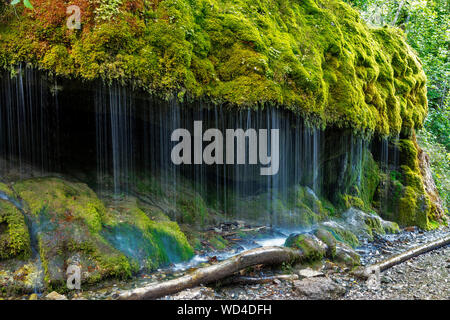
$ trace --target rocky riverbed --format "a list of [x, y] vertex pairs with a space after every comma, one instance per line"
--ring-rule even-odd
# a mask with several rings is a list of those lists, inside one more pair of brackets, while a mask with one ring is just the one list
[[[316, 299], [450, 299], [450, 245], [411, 259], [381, 273], [379, 284], [370, 286], [367, 281], [348, 268], [330, 261], [318, 262], [312, 265], [284, 266], [276, 268], [254, 267], [241, 272], [240, 277], [246, 281], [224, 282], [185, 290], [179, 293], [161, 298], [166, 300], [179, 299], [190, 299], [201, 300], [218, 299], [255, 300], [262, 299], [291, 300]], [[375, 236], [372, 242], [363, 242], [357, 249], [361, 256], [361, 265], [369, 265], [398, 253], [449, 234], [450, 228], [444, 227], [436, 230], [425, 232], [415, 228], [404, 229], [398, 234]], [[188, 263], [185, 270], [176, 265], [166, 269], [161, 269], [152, 274], [144, 274], [130, 281], [104, 283], [100, 286], [79, 292], [73, 291], [64, 296], [54, 293], [49, 296], [39, 295], [26, 295], [14, 298], [29, 299], [108, 299], [116, 299], [122, 291], [181, 276], [194, 268], [195, 261]], [[205, 257], [197, 258], [200, 265], [216, 262], [211, 257], [205, 263]], [[235, 248], [233, 252], [222, 252], [222, 259], [241, 251]], [[251, 283], [245, 283], [249, 278]]]

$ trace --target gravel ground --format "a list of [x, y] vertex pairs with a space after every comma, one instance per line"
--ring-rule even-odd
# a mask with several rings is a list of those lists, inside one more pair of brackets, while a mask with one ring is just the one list
[[[409, 260], [404, 263], [395, 266], [381, 273], [380, 277], [381, 283], [378, 289], [369, 290], [365, 282], [357, 282], [351, 287], [343, 298], [348, 299], [416, 299], [450, 300], [450, 245], [446, 247], [432, 251]], [[348, 282], [349, 278], [344, 280]]]
[[406, 262], [388, 269], [380, 274], [380, 283], [378, 288], [369, 288], [366, 281], [353, 277], [348, 273], [332, 265], [326, 266], [323, 270], [323, 276], [292, 281], [276, 280], [269, 284], [246, 285], [236, 285], [220, 288], [200, 287], [187, 290], [175, 295], [165, 297], [165, 299], [191, 299], [196, 300], [213, 299], [250, 300], [268, 299], [281, 300], [319, 299], [368, 300], [400, 300], [411, 299], [450, 300], [450, 245], [411, 259]]

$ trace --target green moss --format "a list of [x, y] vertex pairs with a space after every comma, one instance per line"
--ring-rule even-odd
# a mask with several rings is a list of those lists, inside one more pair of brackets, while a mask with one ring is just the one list
[[336, 240], [332, 233], [327, 230], [323, 228], [318, 228], [314, 233], [318, 239], [322, 241], [326, 244], [328, 248], [327, 253], [328, 257], [333, 258], [335, 257], [336, 253]]
[[349, 245], [354, 248], [358, 246], [359, 245], [359, 241], [355, 234], [348, 230], [340, 227], [329, 225], [323, 225], [324, 228], [330, 232], [331, 232], [335, 239], [340, 242], [343, 242]]
[[13, 198], [14, 196], [12, 190], [5, 184], [0, 182], [0, 192], [1, 192], [8, 196], [9, 197]]
[[6, 201], [0, 199], [0, 260], [16, 257], [25, 259], [28, 258], [31, 252], [29, 232], [22, 214], [14, 205]]
[[364, 209], [365, 205], [364, 201], [361, 198], [349, 195], [343, 195], [343, 202], [346, 209], [347, 207], [347, 209], [352, 207], [360, 209]]
[[181, 223], [187, 223], [191, 224], [198, 223], [202, 226], [206, 221], [208, 214], [207, 208], [201, 196], [197, 194], [191, 196], [185, 193], [180, 193], [176, 200], [176, 207], [179, 214], [177, 218]]
[[400, 160], [399, 171], [390, 171], [388, 175], [382, 177], [383, 181], [379, 187], [379, 198], [381, 203], [385, 203], [385, 206], [380, 206], [381, 212], [386, 218], [397, 222], [402, 226], [407, 226], [414, 225], [424, 229], [431, 229], [429, 221], [433, 219], [432, 212], [432, 204], [423, 184], [423, 179], [420, 170], [418, 160], [418, 147], [415, 140], [415, 136], [413, 134], [410, 139], [400, 139], [392, 146], [397, 149], [400, 156]]
[[0, 29], [0, 65], [7, 68], [20, 62], [27, 62], [58, 75], [92, 80], [97, 78], [131, 84], [166, 97], [207, 97], [214, 102], [226, 102], [241, 106], [253, 106], [264, 102], [280, 105], [324, 125], [333, 124], [370, 132], [377, 131], [383, 135], [399, 133], [401, 128], [420, 127], [427, 110], [425, 77], [418, 59], [405, 42], [403, 32], [389, 27], [374, 29], [364, 24], [355, 10], [339, 0], [311, 1], [263, 0], [255, 2], [244, 0], [167, 0], [148, 5], [123, 1], [87, 3], [83, 5], [83, 31], [68, 31], [65, 26], [66, 15], [58, 11], [59, 5], [42, 2], [35, 3], [35, 10], [18, 11], [18, 17], [9, 9], [0, 16], [4, 26]]
[[84, 276], [83, 283], [93, 283], [109, 277], [127, 277], [131, 276], [132, 269], [125, 256], [109, 244], [101, 234], [103, 222], [106, 214], [106, 210], [103, 204], [89, 187], [83, 183], [73, 182], [56, 178], [37, 178], [16, 182], [13, 187], [18, 195], [25, 202], [25, 208], [36, 225], [40, 254], [45, 273], [46, 281], [51, 288], [58, 288], [65, 283], [64, 265], [76, 257], [76, 261], [81, 264]]
[[222, 236], [218, 235], [217, 236], [210, 238], [208, 242], [214, 249], [218, 250], [222, 250], [228, 247], [228, 241], [223, 238]]
[[308, 234], [302, 234], [298, 235], [292, 235], [287, 238], [284, 246], [299, 249], [303, 252], [303, 256], [302, 260], [306, 262], [317, 261], [315, 260], [320, 260], [324, 257], [325, 253], [324, 247], [323, 249], [314, 237]]
[[193, 256], [193, 250], [184, 234], [180, 229], [177, 223], [172, 221], [157, 208], [145, 205], [132, 198], [126, 198], [119, 203], [116, 201], [111, 203], [104, 222], [105, 227], [102, 233], [114, 246], [126, 255], [131, 262], [137, 262], [140, 266], [150, 270], [171, 263], [175, 263], [187, 260]]

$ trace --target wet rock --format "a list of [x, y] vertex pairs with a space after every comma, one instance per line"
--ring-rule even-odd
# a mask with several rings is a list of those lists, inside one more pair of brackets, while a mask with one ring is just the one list
[[300, 280], [294, 281], [294, 288], [297, 293], [309, 299], [324, 300], [335, 299], [345, 294], [345, 289], [341, 286], [337, 284], [330, 279], [326, 277], [313, 277]]
[[335, 238], [332, 233], [327, 230], [323, 228], [320, 228], [314, 231], [315, 236], [327, 245], [327, 249], [326, 254], [328, 257], [332, 258], [335, 256], [336, 252], [336, 244], [337, 242]]
[[38, 300], [38, 298], [37, 294], [34, 293], [29, 296], [29, 300]]
[[382, 219], [378, 216], [376, 214], [366, 213], [362, 211], [355, 208], [349, 208], [343, 215], [346, 224], [351, 231], [359, 237], [368, 238], [371, 242], [373, 239], [374, 233], [381, 234], [385, 234], [385, 231], [382, 225]]
[[46, 299], [51, 300], [67, 300], [67, 297], [58, 293], [55, 291], [54, 291], [50, 293], [46, 296]]
[[360, 265], [360, 258], [359, 254], [354, 251], [351, 247], [344, 243], [338, 243], [336, 247], [336, 255], [334, 259], [337, 263], [340, 263], [345, 265], [348, 267], [352, 268], [356, 266]]
[[351, 231], [349, 229], [345, 224], [330, 220], [322, 223], [321, 226], [325, 229], [332, 233], [332, 234], [337, 241], [345, 242], [346, 243], [353, 247], [355, 247], [359, 245], [359, 241], [356, 235]]
[[285, 246], [293, 248], [302, 250], [304, 254], [304, 261], [311, 261], [318, 260], [322, 259], [325, 255], [328, 248], [327, 245], [315, 236], [311, 234], [292, 234], [286, 239]]

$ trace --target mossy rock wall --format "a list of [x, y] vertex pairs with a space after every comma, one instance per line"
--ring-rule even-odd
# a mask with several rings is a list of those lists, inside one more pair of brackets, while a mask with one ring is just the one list
[[378, 187], [374, 205], [379, 208], [380, 212], [386, 219], [398, 222], [402, 226], [416, 225], [424, 229], [429, 229], [439, 225], [436, 221], [440, 221], [440, 214], [431, 201], [430, 197], [425, 189], [422, 175], [419, 166], [419, 161], [418, 157], [419, 147], [416, 142], [414, 133], [409, 139], [400, 139], [392, 143], [391, 147], [397, 151], [399, 155], [399, 162], [396, 167], [390, 166], [386, 172], [381, 174], [381, 181]]
[[[69, 265], [73, 264], [81, 266], [83, 284], [91, 284], [110, 277], [127, 278], [142, 267], [153, 269], [169, 263], [184, 261], [192, 257], [193, 251], [177, 224], [169, 220], [165, 215], [145, 206], [139, 207], [132, 200], [125, 207], [117, 204], [117, 209], [107, 208], [92, 190], [84, 183], [49, 177], [50, 178], [36, 178], [15, 182], [13, 186], [14, 192], [23, 204], [24, 210], [34, 224], [41, 259], [45, 274], [46, 286], [65, 290], [65, 271]], [[0, 218], [7, 222], [8, 230], [14, 237], [9, 236], [5, 241], [2, 233], [1, 259], [5, 259], [15, 257], [26, 260], [30, 250], [30, 238], [22, 214], [8, 202], [0, 200]], [[147, 263], [143, 266], [123, 248], [129, 241], [124, 238], [120, 243], [110, 234], [117, 234], [117, 230], [125, 230], [128, 238], [137, 234], [142, 247], [133, 247], [134, 251], [144, 250], [141, 258]]]
[[242, 0], [168, 0], [151, 3], [140, 1], [77, 1], [82, 11], [82, 30], [68, 30], [66, 26], [65, 0], [35, 1], [33, 10], [18, 8], [17, 14], [9, 7], [0, 15], [0, 65], [7, 68], [22, 62], [29, 63], [58, 75], [88, 80], [100, 78], [109, 81], [118, 80], [164, 96], [207, 98], [213, 101], [253, 107], [265, 102], [282, 106], [324, 125], [332, 124], [387, 135], [392, 135], [421, 125], [427, 110], [425, 78], [420, 62], [405, 41], [401, 30], [388, 27], [376, 29], [367, 26], [350, 6], [338, 0], [277, 1], [267, 0], [254, 1]]

